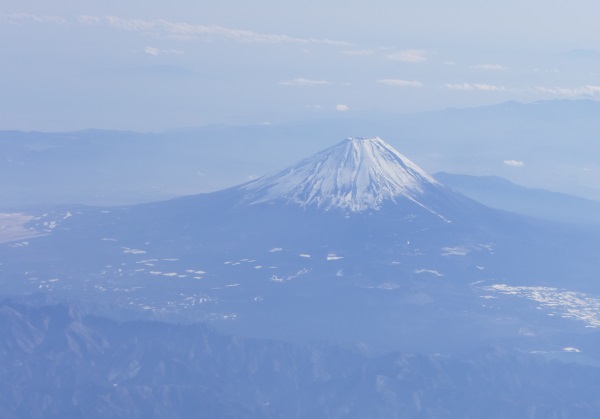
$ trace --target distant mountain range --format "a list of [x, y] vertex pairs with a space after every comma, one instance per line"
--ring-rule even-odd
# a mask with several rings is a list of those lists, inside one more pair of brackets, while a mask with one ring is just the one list
[[[173, 197], [220, 190], [281, 169], [350, 135], [379, 135], [430, 172], [466, 173], [479, 176], [500, 176], [519, 184], [600, 200], [600, 167], [595, 156], [600, 154], [597, 139], [600, 135], [600, 104], [595, 101], [547, 101], [527, 104], [510, 102], [492, 106], [401, 115], [377, 113], [271, 125], [235, 126], [210, 126], [177, 130], [161, 133], [140, 133], [93, 130], [66, 133], [0, 132], [0, 177], [11, 181], [0, 182], [0, 205], [4, 210], [22, 206], [73, 204], [116, 205], [155, 201]], [[522, 166], [508, 166], [505, 161], [519, 162]]]
[[471, 198], [490, 207], [541, 218], [558, 221], [585, 224], [600, 224], [600, 202], [581, 198], [570, 195], [538, 189], [524, 187], [513, 183], [505, 179], [495, 176], [474, 176], [454, 174], [440, 172], [433, 176], [442, 183]]

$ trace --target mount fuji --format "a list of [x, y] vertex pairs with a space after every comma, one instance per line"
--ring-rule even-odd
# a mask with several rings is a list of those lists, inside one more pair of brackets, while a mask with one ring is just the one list
[[378, 138], [348, 138], [347, 140], [321, 152], [281, 172], [267, 176], [245, 185], [241, 189], [246, 192], [251, 203], [280, 202], [296, 204], [304, 207], [312, 205], [325, 210], [340, 209], [355, 212], [378, 209], [387, 201], [395, 203], [410, 201], [433, 213], [434, 212], [418, 200], [428, 192], [434, 193], [443, 188], [436, 180], [388, 145]]
[[598, 249], [598, 234], [571, 226], [542, 221], [488, 208], [446, 187], [379, 138], [350, 138], [279, 172], [221, 191], [148, 204], [111, 208], [69, 207], [32, 215], [26, 227], [30, 238], [0, 244], [1, 285], [6, 295], [23, 295], [41, 291], [53, 301], [78, 301], [88, 312], [136, 317], [208, 322], [221, 330], [248, 337], [275, 338], [293, 341], [331, 341], [344, 344], [361, 344], [376, 350], [393, 349], [445, 353], [504, 343], [527, 350], [558, 350], [583, 345], [582, 339], [600, 326], [600, 290], [596, 277], [600, 264], [594, 249]]

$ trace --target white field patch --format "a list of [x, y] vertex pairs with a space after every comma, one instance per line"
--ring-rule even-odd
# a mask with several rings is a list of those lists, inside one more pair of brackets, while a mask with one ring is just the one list
[[[480, 244], [482, 243], [474, 245], [467, 245], [447, 246], [442, 248], [441, 251], [442, 256], [465, 256], [472, 252], [486, 252], [490, 254], [494, 254], [494, 243]], [[485, 268], [477, 266], [478, 269], [482, 270]]]
[[45, 235], [45, 232], [44, 234], [24, 226], [35, 217], [21, 213], [0, 213], [0, 243], [5, 243], [27, 239]]
[[141, 254], [145, 254], [146, 252], [146, 251], [139, 249], [135, 249], [126, 247], [122, 247], [123, 251], [123, 253], [128, 254], [132, 254], [136, 255]]
[[22, 241], [24, 242], [19, 242], [10, 244], [9, 246], [15, 248], [25, 247], [29, 245], [29, 242], [27, 241]]
[[391, 282], [384, 282], [386, 283], [379, 284], [376, 288], [390, 291], [399, 288], [399, 285], [395, 283]]
[[236, 266], [242, 265], [243, 264], [247, 264], [254, 263], [257, 261], [254, 259], [250, 259], [246, 258], [238, 261], [228, 261], [224, 262], [225, 265]]
[[270, 280], [274, 282], [287, 282], [293, 280], [310, 272], [310, 270], [306, 268], [304, 268], [294, 274], [292, 274], [287, 276], [283, 276], [273, 275], [271, 276]]
[[465, 256], [471, 251], [466, 247], [460, 246], [457, 246], [453, 247], [446, 247], [442, 248], [442, 256]]
[[428, 273], [426, 274], [431, 274], [438, 277], [442, 277], [445, 275], [436, 270], [430, 269], [418, 269], [413, 271], [413, 272], [417, 274]]
[[595, 328], [600, 327], [600, 298], [594, 297], [584, 293], [571, 291], [548, 287], [511, 286], [504, 284], [496, 284], [483, 288], [488, 291], [493, 291], [507, 295], [513, 295], [531, 300], [540, 303], [541, 307], [550, 311], [549, 316], [559, 316], [563, 318], [577, 320], [586, 323], [586, 327]]
[[51, 221], [49, 222], [44, 222], [43, 225], [50, 230], [52, 230], [56, 228], [58, 224], [57, 223], [56, 221]]
[[145, 259], [143, 260], [135, 262], [138, 264], [148, 264], [153, 262], [157, 262], [159, 260], [157, 259]]

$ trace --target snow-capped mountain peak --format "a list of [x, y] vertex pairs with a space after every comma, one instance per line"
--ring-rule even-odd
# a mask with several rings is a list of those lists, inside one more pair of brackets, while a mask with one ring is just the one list
[[401, 196], [419, 204], [419, 198], [429, 186], [439, 186], [436, 180], [378, 137], [372, 138], [357, 137], [347, 139], [336, 145], [322, 151], [280, 172], [265, 176], [242, 186], [249, 203], [260, 203], [276, 201], [296, 204], [302, 206], [316, 206], [326, 210], [337, 208], [357, 212], [372, 209], [379, 209], [384, 202], [389, 200], [394, 201]]

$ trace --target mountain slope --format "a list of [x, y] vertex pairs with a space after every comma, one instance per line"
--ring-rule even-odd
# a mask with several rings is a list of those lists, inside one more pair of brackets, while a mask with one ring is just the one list
[[590, 200], [570, 195], [538, 189], [524, 187], [513, 183], [503, 178], [492, 176], [474, 176], [454, 174], [441, 172], [434, 175], [437, 180], [459, 192], [477, 201], [494, 208], [520, 213], [531, 216], [564, 222], [600, 224], [600, 202]]
[[29, 224], [46, 236], [0, 245], [3, 291], [14, 295], [43, 290], [57, 300], [82, 300], [86, 311], [133, 317], [209, 322], [222, 330], [250, 337], [276, 338], [299, 342], [322, 340], [344, 343], [362, 343], [377, 350], [395, 349], [432, 352], [458, 352], [509, 340], [521, 348], [538, 349], [543, 335], [543, 347], [576, 347], [570, 335], [600, 326], [600, 315], [594, 309], [599, 289], [595, 275], [600, 269], [597, 254], [599, 235], [502, 212], [483, 206], [440, 184], [377, 138], [347, 140], [284, 171], [223, 191], [150, 204], [113, 208], [71, 207], [40, 215]]
[[[328, 419], [477, 417], [496, 418], [554, 418], [562, 417], [595, 418], [600, 407], [597, 396], [600, 368], [547, 360], [542, 356], [492, 347], [460, 357], [395, 352], [380, 357], [366, 357], [355, 349], [324, 345], [293, 345], [270, 340], [242, 339], [221, 334], [203, 325], [176, 325], [158, 322], [116, 322], [110, 319], [80, 315], [70, 307], [64, 305], [29, 307], [5, 301], [0, 304], [0, 324], [4, 330], [0, 344], [0, 415], [5, 419], [28, 418], [103, 417], [120, 418], [303, 418]], [[577, 361], [579, 354], [563, 351], [566, 361]]]
[[314, 205], [325, 210], [334, 208], [345, 209], [356, 212], [380, 208], [386, 200], [394, 202], [398, 199], [408, 199], [420, 205], [419, 198], [428, 189], [440, 187], [437, 181], [380, 139], [376, 138], [351, 138], [312, 156], [281, 172], [257, 180], [245, 185], [241, 190], [250, 195], [247, 199], [251, 203], [260, 203], [278, 201], [306, 206]]

